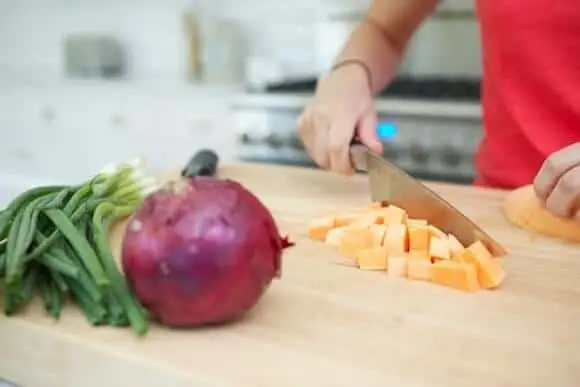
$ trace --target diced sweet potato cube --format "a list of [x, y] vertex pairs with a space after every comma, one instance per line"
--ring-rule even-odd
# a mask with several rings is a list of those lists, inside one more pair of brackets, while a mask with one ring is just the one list
[[429, 250], [430, 256], [434, 259], [445, 260], [449, 260], [451, 257], [451, 253], [449, 244], [447, 239], [443, 239], [435, 237], [431, 237], [430, 242], [430, 246]]
[[377, 225], [371, 225], [369, 228], [373, 236], [373, 246], [383, 246], [384, 244], [384, 238], [387, 230], [387, 226], [383, 225], [375, 224]]
[[369, 226], [374, 225], [379, 223], [380, 217], [378, 214], [371, 213], [369, 214], [365, 214], [353, 220], [349, 224], [349, 225], [356, 226]]
[[497, 287], [503, 282], [506, 276], [505, 270], [502, 263], [504, 261], [500, 258], [492, 258], [492, 265], [495, 266], [494, 271], [496, 276], [492, 282], [487, 282], [487, 277], [479, 278], [480, 282], [480, 287], [485, 289], [489, 289]]
[[385, 208], [378, 213], [380, 217], [380, 223], [384, 224], [389, 225], [393, 223], [404, 223], [407, 218], [407, 214], [405, 210], [399, 207], [393, 205], [389, 205], [389, 206]]
[[388, 264], [387, 256], [387, 252], [385, 248], [381, 246], [374, 246], [376, 247], [367, 248], [357, 251], [356, 256], [356, 261], [360, 269], [365, 270], [387, 270]]
[[461, 262], [463, 262], [462, 253], [465, 249], [465, 248], [461, 242], [452, 234], [448, 234], [447, 237], [450, 248], [451, 254], [451, 258], [456, 261]]
[[420, 259], [408, 259], [407, 264], [407, 277], [410, 279], [427, 281], [431, 281], [431, 266], [432, 264], [430, 260]]
[[466, 250], [463, 250], [459, 252], [452, 252], [451, 255], [451, 260], [457, 262], [462, 263], [466, 263], [466, 261], [463, 256], [464, 256]]
[[368, 211], [360, 210], [350, 210], [352, 211], [338, 213], [334, 215], [335, 227], [346, 226], [351, 224], [359, 220], [366, 215], [370, 215]]
[[422, 250], [429, 251], [429, 233], [427, 227], [423, 226], [408, 226], [409, 242], [409, 250]]
[[396, 255], [388, 257], [388, 269], [387, 269], [389, 276], [396, 277], [407, 277], [407, 266], [408, 262], [407, 258], [403, 255]]
[[316, 218], [310, 223], [308, 230], [310, 238], [315, 240], [324, 241], [328, 232], [335, 227], [335, 223], [334, 218], [330, 217], [322, 217]]
[[326, 235], [325, 244], [326, 244], [337, 247], [339, 246], [341, 242], [341, 238], [347, 227], [345, 226], [341, 227], [337, 227], [330, 230], [328, 232]]
[[338, 249], [340, 254], [350, 257], [354, 258], [359, 250], [367, 248], [372, 247], [372, 234], [369, 229], [363, 228], [347, 227], [343, 233], [340, 239], [340, 244]]
[[366, 207], [367, 208], [373, 210], [382, 208], [382, 203], [379, 201], [375, 201]]
[[431, 262], [431, 258], [428, 251], [424, 250], [408, 250], [410, 251], [406, 254], [410, 260], [413, 259], [425, 260]]
[[477, 270], [475, 265], [468, 263], [461, 263], [449, 260], [443, 260], [435, 262], [431, 266], [431, 281], [440, 285], [468, 292], [474, 292], [478, 290], [479, 286], [477, 276]]
[[427, 220], [423, 219], [419, 219], [409, 218], [404, 222], [406, 223], [408, 227], [428, 227], [428, 223]]
[[448, 234], [447, 237], [451, 251], [452, 252], [460, 252], [465, 249], [465, 248], [461, 242], [452, 234]]
[[386, 246], [389, 253], [393, 255], [402, 254], [408, 251], [408, 236], [407, 229], [405, 225], [401, 223], [391, 223], [387, 228], [385, 235], [383, 244]]
[[476, 241], [464, 250], [463, 258], [466, 262], [474, 264], [476, 266], [478, 279], [481, 287], [486, 288], [491, 288], [496, 287], [505, 279], [505, 273], [501, 264], [498, 264], [499, 261], [494, 261], [493, 257], [489, 251], [481, 241]]
[[440, 238], [446, 238], [447, 236], [444, 232], [435, 226], [431, 225], [429, 225], [427, 226], [430, 234], [430, 236], [434, 236]]

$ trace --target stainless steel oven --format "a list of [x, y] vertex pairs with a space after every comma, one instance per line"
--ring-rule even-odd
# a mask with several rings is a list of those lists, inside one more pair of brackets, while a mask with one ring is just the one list
[[[481, 138], [481, 115], [478, 78], [411, 78], [399, 77], [375, 99], [379, 118], [377, 130], [384, 144], [385, 151], [384, 156], [397, 164], [411, 174], [419, 178], [467, 184], [475, 177], [474, 155]], [[235, 98], [232, 106], [237, 142], [237, 157], [243, 160], [306, 166], [311, 167], [315, 166], [304, 150], [297, 133], [296, 122], [301, 112], [313, 94], [315, 79], [287, 81], [269, 85], [263, 90], [243, 93]]]

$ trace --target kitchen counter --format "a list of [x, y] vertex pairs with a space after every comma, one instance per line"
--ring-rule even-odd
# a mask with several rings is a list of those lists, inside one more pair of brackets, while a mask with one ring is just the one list
[[[576, 245], [529, 234], [510, 225], [499, 212], [505, 192], [442, 184], [430, 185], [505, 245], [510, 254], [504, 261], [508, 276], [500, 289], [469, 294], [430, 284], [391, 278], [376, 272], [366, 272], [336, 264], [341, 259], [332, 248], [307, 240], [307, 221], [321, 211], [362, 205], [370, 201], [365, 176], [343, 177], [311, 169], [249, 164], [231, 164], [220, 168], [220, 176], [241, 181], [270, 207], [283, 232], [298, 243], [284, 255], [282, 278], [275, 281], [257, 307], [244, 320], [217, 328], [172, 331], [155, 325], [143, 340], [136, 340], [128, 329], [89, 328], [76, 308], [70, 306], [59, 323], [51, 322], [36, 304], [20, 316], [0, 319], [0, 376], [28, 387], [122, 387], [195, 386], [214, 387], [299, 386], [332, 387], [361, 385], [366, 387], [407, 386], [462, 387], [545, 386], [574, 387], [580, 379], [580, 247]], [[119, 226], [111, 242], [118, 249], [123, 224]]]

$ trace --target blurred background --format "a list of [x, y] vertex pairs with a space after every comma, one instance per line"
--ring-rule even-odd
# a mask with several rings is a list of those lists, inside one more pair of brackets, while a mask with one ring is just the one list
[[[0, 0], [0, 205], [30, 185], [83, 180], [108, 163], [143, 156], [153, 169], [181, 167], [196, 150], [209, 146], [218, 152], [223, 161], [242, 160], [311, 166], [296, 134], [296, 120], [313, 93], [316, 78], [327, 69], [369, 2], [364, 0], [296, 0], [289, 2], [271, 0]], [[481, 136], [479, 85], [481, 74], [479, 33], [472, 1], [445, 1], [417, 32], [395, 81], [376, 100], [380, 121], [377, 129], [385, 142], [386, 156], [417, 177], [468, 184], [473, 177], [473, 154]]]

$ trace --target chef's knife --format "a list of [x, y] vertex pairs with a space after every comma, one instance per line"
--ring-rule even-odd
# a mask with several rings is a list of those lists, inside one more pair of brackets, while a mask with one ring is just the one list
[[367, 172], [370, 185], [371, 197], [373, 201], [383, 201], [405, 209], [410, 217], [427, 220], [431, 224], [446, 232], [455, 235], [461, 243], [467, 246], [478, 240], [484, 243], [493, 255], [498, 256], [506, 254], [505, 248], [492, 238], [472, 221], [435, 192], [387, 160], [375, 154], [358, 141], [352, 141], [350, 153], [355, 168]]
[[181, 176], [185, 177], [206, 176], [215, 176], [219, 160], [218, 155], [213, 151], [209, 149], [201, 149], [192, 156], [189, 160], [186, 165], [181, 172]]

